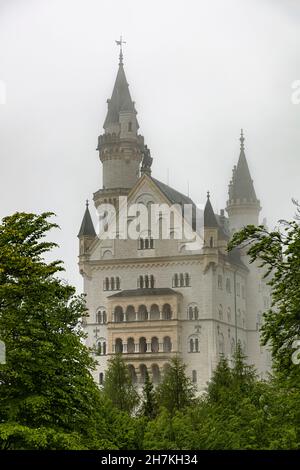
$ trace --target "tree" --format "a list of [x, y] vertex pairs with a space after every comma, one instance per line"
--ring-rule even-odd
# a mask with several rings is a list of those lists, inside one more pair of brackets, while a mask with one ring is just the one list
[[127, 366], [124, 361], [121, 354], [117, 354], [108, 361], [108, 367], [105, 378], [103, 391], [105, 395], [119, 410], [123, 411], [132, 412], [138, 404], [139, 400], [138, 394], [132, 382]]
[[143, 389], [143, 398], [142, 407], [141, 411], [142, 415], [150, 419], [153, 419], [157, 414], [157, 403], [156, 396], [153, 385], [152, 381], [150, 379], [149, 375], [148, 370], [146, 370], [145, 379], [145, 383]]
[[[56, 448], [98, 448], [98, 427], [101, 420], [99, 403], [100, 395], [91, 375], [94, 363], [82, 340], [84, 336], [80, 324], [80, 319], [86, 315], [86, 309], [83, 297], [74, 295], [75, 289], [61, 281], [55, 275], [64, 269], [60, 261], [46, 262], [44, 258], [56, 245], [43, 239], [56, 224], [49, 222], [51, 213], [44, 213], [40, 215], [17, 213], [3, 219], [0, 229], [0, 338], [6, 345], [6, 364], [0, 364], [0, 447], [7, 449]], [[102, 422], [103, 436], [105, 430]]]
[[173, 357], [167, 367], [161, 384], [157, 388], [157, 399], [159, 405], [166, 408], [171, 414], [175, 412], [175, 410], [180, 410], [191, 404], [191, 403], [195, 396], [195, 388], [190, 379], [186, 376], [185, 372], [186, 366], [178, 357]]
[[264, 315], [264, 323], [261, 329], [263, 345], [271, 345], [275, 370], [291, 380], [295, 386], [299, 385], [300, 367], [293, 360], [294, 347], [299, 346], [300, 334], [300, 229], [298, 221], [294, 220], [290, 222], [281, 221], [278, 229], [270, 232], [263, 226], [257, 226], [249, 225], [234, 235], [229, 245], [229, 250], [239, 246], [247, 250], [251, 263], [258, 261], [260, 266], [266, 270], [264, 275], [272, 289], [272, 306]]

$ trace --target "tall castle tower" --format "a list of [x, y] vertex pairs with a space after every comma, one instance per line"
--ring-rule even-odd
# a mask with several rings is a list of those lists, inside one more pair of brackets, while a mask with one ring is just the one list
[[241, 130], [240, 143], [240, 153], [238, 163], [233, 169], [232, 179], [229, 185], [229, 190], [228, 192], [229, 196], [226, 209], [229, 217], [229, 229], [232, 234], [248, 224], [258, 225], [258, 221], [259, 213], [261, 209], [260, 202], [257, 198], [245, 154], [243, 129]]
[[94, 200], [96, 207], [102, 202], [108, 202], [112, 203], [116, 202], [118, 196], [126, 195], [136, 182], [140, 175], [140, 166], [142, 158], [142, 152], [144, 148], [144, 140], [142, 136], [138, 134], [139, 125], [137, 119], [137, 114], [134, 101], [132, 101], [124, 70], [122, 47], [122, 39], [120, 45], [119, 67], [112, 94], [111, 99], [107, 100], [108, 108], [106, 118], [103, 127], [105, 132], [98, 137], [98, 146], [99, 156], [103, 169], [103, 188], [94, 195]]

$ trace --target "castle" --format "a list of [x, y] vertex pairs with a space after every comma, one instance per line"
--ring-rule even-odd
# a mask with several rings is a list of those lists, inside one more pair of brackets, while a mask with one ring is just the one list
[[[94, 374], [96, 382], [103, 384], [108, 359], [116, 353], [121, 353], [128, 366], [133, 382], [140, 386], [144, 383], [146, 369], [154, 383], [159, 383], [170, 358], [179, 355], [187, 366], [187, 373], [199, 391], [203, 390], [221, 356], [231, 359], [239, 340], [250, 364], [254, 364], [262, 377], [270, 367], [270, 354], [260, 344], [259, 332], [263, 311], [269, 306], [270, 292], [256, 264], [250, 264], [246, 253], [242, 250], [226, 251], [227, 243], [233, 233], [248, 224], [258, 224], [261, 207], [253, 185], [245, 154], [243, 132], [240, 138], [240, 154], [229, 185], [229, 195], [226, 206], [227, 217], [223, 209], [219, 215], [215, 214], [208, 194], [203, 213], [202, 234], [203, 244], [189, 249], [190, 239], [178, 232], [180, 224], [180, 211], [186, 205], [192, 208], [190, 227], [194, 225], [196, 207], [192, 199], [151, 176], [152, 159], [143, 138], [138, 132], [139, 127], [135, 105], [131, 98], [125, 74], [121, 47], [118, 71], [104, 124], [104, 133], [98, 137], [98, 150], [103, 169], [103, 186], [92, 195], [97, 211], [104, 204], [110, 204], [118, 214], [121, 210], [120, 201], [126, 200], [129, 207], [134, 204], [149, 210], [153, 205], [174, 208], [177, 214], [167, 226], [167, 236], [153, 236], [151, 230], [142, 231], [137, 238], [124, 237], [120, 225], [115, 229], [115, 236], [105, 236], [106, 227], [96, 233], [87, 204], [79, 233], [79, 268], [83, 278], [89, 314], [83, 325], [87, 335], [87, 345], [93, 349], [98, 365]], [[163, 215], [160, 215], [155, 226], [163, 225]], [[133, 218], [127, 212], [127, 224]]]

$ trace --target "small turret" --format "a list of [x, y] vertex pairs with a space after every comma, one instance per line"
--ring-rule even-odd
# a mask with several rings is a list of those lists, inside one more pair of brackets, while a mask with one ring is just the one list
[[86, 204], [86, 208], [78, 235], [78, 236], [80, 243], [80, 249], [79, 251], [80, 255], [85, 254], [94, 240], [96, 236], [96, 234], [92, 220], [89, 210], [89, 204], [87, 199]]

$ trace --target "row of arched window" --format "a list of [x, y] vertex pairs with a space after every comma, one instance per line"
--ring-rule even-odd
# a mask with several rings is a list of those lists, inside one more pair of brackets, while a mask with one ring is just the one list
[[[225, 342], [223, 333], [219, 332], [218, 335], [218, 352], [221, 356], [225, 355], [226, 351]], [[230, 355], [232, 356], [235, 354], [236, 348], [236, 343], [234, 338], [231, 338], [228, 346]], [[244, 353], [246, 353], [246, 344], [244, 340], [242, 344], [241, 342], [243, 354]]]
[[154, 288], [155, 286], [155, 279], [153, 275], [140, 275], [138, 279], [138, 288]]
[[106, 277], [103, 282], [103, 288], [105, 291], [109, 291], [120, 290], [121, 288], [120, 278], [117, 276], [115, 277]]
[[152, 304], [149, 310], [144, 304], [140, 305], [137, 310], [131, 305], [127, 306], [126, 311], [124, 311], [122, 306], [116, 306], [113, 313], [113, 321], [118, 323], [121, 322], [142, 321], [151, 320], [168, 320], [172, 319], [172, 310], [170, 304], [167, 303], [162, 306], [161, 312], [157, 304]]
[[120, 337], [115, 340], [114, 349], [116, 354], [120, 354], [125, 353], [129, 354], [140, 353], [144, 354], [148, 352], [156, 353], [161, 352], [168, 353], [172, 351], [172, 344], [170, 336], [165, 336], [162, 343], [159, 343], [159, 339], [156, 337], [152, 337], [150, 342], [144, 337], [140, 337], [137, 344], [133, 337], [129, 337], [125, 343]]
[[190, 281], [191, 281], [189, 273], [178, 273], [174, 274], [172, 282], [173, 287], [190, 287]]
[[[148, 371], [146, 364], [140, 364], [137, 370], [131, 363], [127, 366], [133, 384], [138, 384], [136, 383], [144, 384], [146, 378], [147, 372], [155, 385], [161, 382], [161, 372], [159, 366], [156, 364], [152, 364]], [[192, 382], [197, 384], [197, 371], [192, 369]], [[169, 364], [165, 364], [163, 368], [163, 374], [168, 370]], [[103, 373], [101, 378], [103, 384]], [[99, 381], [101, 385], [100, 377], [99, 375]], [[138, 379], [138, 375], [139, 373], [139, 381]], [[138, 370], [138, 374], [137, 373]]]
[[[236, 293], [237, 297], [240, 297], [242, 293], [242, 298], [245, 299], [245, 286], [243, 285], [241, 286], [240, 282], [237, 282], [236, 285]], [[225, 288], [227, 293], [231, 293], [232, 292], [231, 279], [227, 277], [226, 280], [225, 284]], [[223, 289], [223, 276], [220, 274], [219, 273], [217, 280], [218, 279], [217, 284], [218, 282], [218, 287], [219, 289]]]

